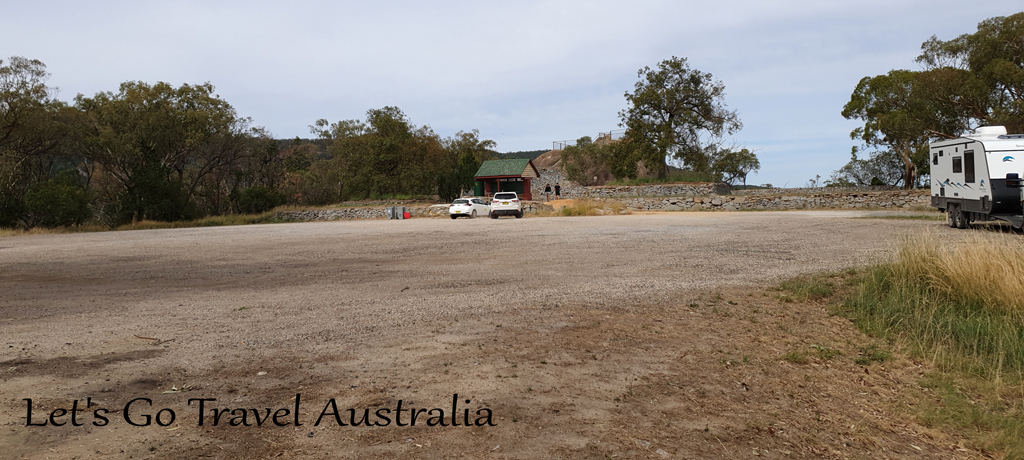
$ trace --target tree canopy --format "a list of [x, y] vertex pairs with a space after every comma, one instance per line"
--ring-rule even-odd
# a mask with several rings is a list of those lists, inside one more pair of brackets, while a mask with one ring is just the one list
[[659, 63], [654, 70], [647, 66], [638, 71], [639, 81], [635, 84], [634, 91], [625, 93], [628, 107], [620, 112], [621, 126], [627, 128], [625, 140], [648, 170], [657, 171], [660, 178], [667, 172], [666, 158], [670, 157], [681, 161], [686, 169], [702, 172], [711, 171], [710, 145], [721, 145], [723, 135], [736, 133], [743, 127], [735, 111], [728, 110], [724, 102], [725, 88], [723, 83], [714, 79], [711, 74], [690, 68], [685, 58], [672, 57]]
[[492, 157], [495, 142], [481, 138], [477, 130], [461, 131], [452, 138], [441, 138], [427, 126], [415, 126], [397, 106], [367, 110], [365, 120], [316, 121], [311, 128], [318, 139], [279, 141], [241, 115], [207, 83], [176, 86], [167, 83], [125, 82], [115, 91], [100, 92], [92, 96], [78, 95], [70, 105], [55, 99], [56, 89], [45, 85], [49, 75], [43, 62], [19, 57], [0, 62], [0, 227], [78, 225], [88, 220], [113, 226], [146, 219], [169, 221], [236, 212], [259, 213], [282, 204], [328, 204], [350, 199], [408, 196], [457, 195], [473, 187], [473, 175], [481, 162]]
[[[862, 78], [841, 113], [845, 118], [862, 121], [863, 125], [852, 132], [850, 137], [863, 142], [872, 158], [898, 157], [902, 163], [902, 173], [896, 182], [908, 187], [915, 187], [919, 175], [928, 173], [927, 151], [929, 142], [958, 137], [981, 125], [1005, 125], [1010, 132], [1024, 132], [1024, 12], [1012, 16], [991, 18], [980, 23], [976, 32], [945, 41], [933, 36], [922, 45], [922, 53], [916, 61], [924, 67], [923, 71], [893, 70], [884, 75]], [[866, 171], [865, 167], [873, 161], [879, 167], [890, 163], [868, 159], [866, 163], [858, 163], [855, 155], [852, 163], [836, 173], [843, 177], [842, 171]], [[842, 179], [834, 174], [833, 180]]]

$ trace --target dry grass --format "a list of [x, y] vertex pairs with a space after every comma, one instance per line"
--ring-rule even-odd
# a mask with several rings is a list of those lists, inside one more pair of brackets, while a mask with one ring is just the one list
[[979, 303], [985, 308], [999, 311], [1024, 321], [1024, 241], [1017, 237], [976, 232], [969, 235], [967, 240], [950, 246], [931, 234], [906, 237], [900, 242], [897, 253], [897, 261], [892, 267], [894, 276], [925, 283], [930, 288], [952, 299], [964, 302]]
[[276, 208], [275, 210], [260, 214], [238, 214], [219, 216], [211, 216], [200, 219], [170, 222], [150, 221], [144, 221], [123, 225], [114, 229], [100, 225], [86, 225], [75, 227], [42, 228], [20, 229], [6, 229], [0, 228], [0, 237], [8, 237], [30, 235], [59, 234], [93, 232], [161, 229], [243, 225], [280, 222], [274, 215], [282, 208]]
[[[626, 208], [624, 204], [618, 200], [607, 200], [579, 199], [573, 203], [562, 207], [561, 209], [554, 212], [555, 216], [587, 216], [614, 215], [622, 213]], [[630, 212], [626, 211], [627, 215]]]
[[[934, 234], [914, 235], [899, 241], [896, 262], [871, 269], [854, 281], [854, 292], [837, 311], [851, 320], [868, 335], [883, 338], [919, 359], [931, 362], [937, 369], [920, 382], [924, 390], [916, 410], [926, 425], [948, 427], [969, 438], [973, 447], [1010, 458], [1024, 458], [1024, 333], [1024, 241], [1017, 235], [974, 232], [955, 242]], [[865, 353], [865, 365], [874, 359], [874, 353]]]

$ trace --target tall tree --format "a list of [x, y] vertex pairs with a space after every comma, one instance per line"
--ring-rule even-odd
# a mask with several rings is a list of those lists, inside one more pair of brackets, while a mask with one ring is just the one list
[[645, 67], [637, 72], [640, 80], [635, 84], [634, 91], [625, 93], [628, 105], [627, 109], [619, 113], [621, 121], [620, 126], [627, 128], [626, 143], [634, 148], [647, 169], [658, 171], [659, 178], [667, 174], [667, 157], [682, 160], [685, 167], [693, 171], [710, 172], [710, 159], [707, 154], [709, 145], [720, 144], [724, 135], [740, 131], [742, 125], [735, 111], [728, 110], [724, 104], [725, 88], [723, 83], [714, 79], [712, 75], [690, 68], [685, 58], [673, 57], [658, 64], [656, 69]]
[[915, 159], [927, 156], [928, 142], [936, 136], [955, 137], [954, 133], [947, 133], [939, 130], [959, 131], [955, 126], [939, 126], [939, 109], [933, 97], [926, 91], [922, 91], [920, 83], [924, 77], [921, 72], [894, 70], [885, 75], [863, 78], [858, 84], [842, 112], [844, 118], [860, 120], [865, 123], [851, 132], [851, 138], [860, 140], [872, 148], [893, 151], [903, 162], [903, 185], [908, 188], [914, 186], [918, 172]]
[[16, 224], [23, 214], [23, 197], [32, 185], [45, 181], [54, 173], [56, 158], [66, 148], [69, 141], [68, 121], [74, 114], [65, 104], [55, 99], [56, 89], [45, 85], [49, 75], [43, 62], [13, 56], [6, 64], [0, 59], [0, 226], [11, 226]]
[[746, 177], [752, 172], [756, 172], [760, 167], [760, 163], [755, 153], [745, 148], [741, 149], [731, 148], [717, 148], [716, 152], [712, 154], [711, 171], [718, 180], [733, 185], [738, 181], [742, 181], [744, 188], [746, 185]]
[[916, 60], [928, 70], [953, 69], [959, 77], [946, 86], [960, 91], [948, 91], [941, 96], [948, 105], [955, 106], [972, 120], [974, 125], [1005, 125], [1010, 132], [1019, 133], [1024, 132], [1024, 12], [1009, 16], [990, 18], [978, 24], [976, 32], [945, 41], [933, 36], [922, 45], [922, 53]]
[[162, 82], [152, 85], [141, 82], [127, 82], [122, 84], [118, 93], [104, 92], [89, 98], [79, 95], [75, 104], [87, 117], [82, 136], [81, 149], [88, 157], [102, 165], [110, 207], [108, 211], [118, 215], [110, 223], [114, 224], [141, 219], [174, 220], [190, 217], [195, 211], [193, 199], [205, 180], [225, 168], [232, 168], [248, 151], [248, 119], [238, 117], [233, 108], [216, 94], [211, 84], [174, 86]]
[[493, 158], [492, 152], [497, 143], [491, 140], [482, 140], [479, 135], [479, 131], [475, 129], [469, 132], [460, 131], [454, 137], [442, 139], [445, 159], [442, 164], [436, 165], [437, 183], [438, 196], [441, 201], [450, 201], [455, 198], [461, 196], [464, 192], [473, 188], [475, 181], [475, 173], [483, 162]]
[[851, 138], [862, 140], [868, 147], [875, 149], [867, 163], [852, 161], [846, 171], [867, 171], [866, 164], [888, 164], [873, 159], [890, 158], [886, 151], [900, 158], [903, 164], [902, 184], [906, 187], [915, 187], [918, 175], [926, 173], [928, 143], [936, 140], [955, 138], [976, 127], [984, 125], [1005, 125], [1010, 132], [1024, 132], [1024, 12], [1012, 16], [991, 18], [980, 23], [976, 32], [945, 41], [933, 36], [922, 45], [922, 54], [916, 59], [925, 71], [892, 70], [888, 74], [864, 78], [858, 84], [842, 112], [844, 117], [863, 121], [864, 125], [851, 132]]

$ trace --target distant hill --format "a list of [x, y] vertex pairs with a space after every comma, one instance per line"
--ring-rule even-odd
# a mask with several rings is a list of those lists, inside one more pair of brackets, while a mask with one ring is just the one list
[[532, 160], [545, 153], [550, 150], [534, 150], [532, 151], [521, 151], [502, 153], [495, 153], [498, 159], [528, 159]]

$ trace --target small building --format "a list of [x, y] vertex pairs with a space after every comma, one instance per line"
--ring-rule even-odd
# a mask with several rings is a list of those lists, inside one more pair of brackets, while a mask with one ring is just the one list
[[483, 163], [475, 175], [477, 186], [475, 191], [477, 196], [491, 196], [497, 192], [515, 192], [525, 200], [532, 200], [531, 181], [540, 176], [539, 171], [530, 159], [510, 159], [506, 160], [490, 160]]

